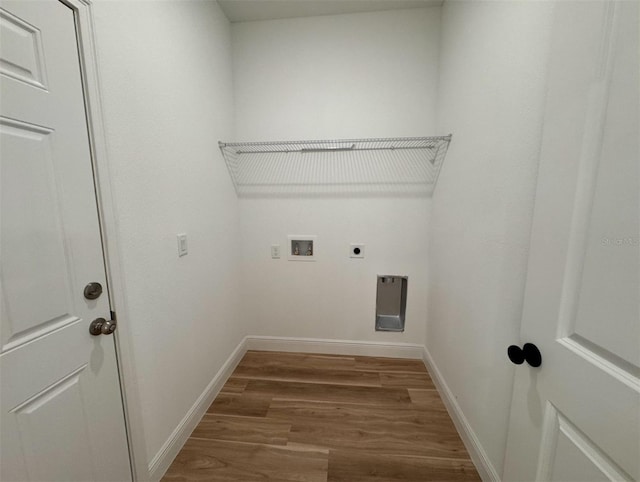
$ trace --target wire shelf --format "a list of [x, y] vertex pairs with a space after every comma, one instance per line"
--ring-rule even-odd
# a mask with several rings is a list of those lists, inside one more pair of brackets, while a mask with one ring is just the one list
[[451, 139], [449, 136], [396, 138], [332, 140], [218, 143], [239, 197], [257, 197], [282, 195], [363, 194], [399, 194], [430, 195], [434, 188]]

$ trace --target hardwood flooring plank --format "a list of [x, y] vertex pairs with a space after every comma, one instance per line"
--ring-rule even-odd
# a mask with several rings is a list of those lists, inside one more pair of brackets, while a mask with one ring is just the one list
[[243, 392], [245, 388], [247, 383], [247, 379], [236, 378], [230, 377], [223, 386], [220, 391], [222, 393], [235, 393], [239, 394]]
[[248, 351], [238, 366], [256, 367], [267, 366], [308, 368], [322, 370], [355, 370], [394, 372], [428, 373], [422, 360], [416, 359], [407, 359], [380, 357], [353, 356], [337, 355], [256, 351]]
[[286, 445], [288, 441], [288, 435], [291, 427], [290, 423], [258, 417], [242, 417], [223, 415], [209, 414], [205, 414], [201, 421], [191, 434], [191, 437], [207, 439], [247, 442], [274, 445]]
[[332, 424], [307, 423], [302, 425], [293, 425], [288, 437], [289, 442], [293, 444], [308, 443], [314, 446], [364, 452], [380, 455], [401, 455], [441, 457], [459, 459], [468, 457], [465, 449], [457, 434], [446, 434], [421, 430], [405, 430], [403, 434], [396, 430], [387, 430], [381, 431], [375, 427], [364, 425], [356, 426], [352, 425], [344, 426], [339, 426]]
[[421, 457], [442, 457], [454, 459], [466, 459], [468, 455], [464, 446], [457, 434], [446, 434], [421, 430], [406, 430], [402, 433], [388, 430], [378, 431], [373, 427], [363, 425], [356, 427], [352, 425], [344, 426], [308, 423], [303, 425], [293, 425], [288, 437], [289, 442], [293, 444], [308, 443], [316, 446], [334, 449], [344, 449], [357, 452], [365, 452], [377, 455], [407, 455]]
[[397, 387], [419, 389], [435, 389], [435, 386], [431, 378], [428, 373], [407, 373], [385, 372], [380, 372], [379, 375], [382, 386], [389, 387]]
[[339, 450], [331, 450], [329, 454], [328, 482], [393, 482], [454, 481], [468, 482], [481, 480], [473, 464], [469, 459], [454, 460], [439, 458], [419, 457], [384, 456]]
[[383, 454], [444, 457], [455, 458], [468, 458], [468, 454], [453, 424], [446, 413], [432, 413], [405, 405], [383, 407], [297, 401], [283, 401], [274, 399], [267, 415], [271, 419], [277, 419], [291, 423], [291, 429], [288, 436], [289, 443], [304, 443], [331, 448], [339, 448]]
[[351, 402], [370, 405], [390, 403], [407, 404], [411, 402], [407, 389], [378, 387], [354, 386], [292, 382], [287, 382], [264, 380], [252, 380], [248, 383], [244, 393], [283, 399], [341, 402]]
[[234, 377], [239, 378], [300, 382], [333, 384], [359, 386], [381, 386], [381, 380], [380, 376], [377, 372], [369, 371], [361, 371], [345, 369], [323, 369], [302, 367], [280, 366], [271, 366], [267, 365], [259, 366], [251, 366], [242, 364], [238, 366], [233, 374]]
[[315, 422], [333, 424], [363, 424], [378, 425], [382, 427], [393, 427], [402, 424], [408, 424], [431, 431], [446, 433], [457, 433], [455, 426], [446, 412], [428, 410], [427, 408], [411, 404], [368, 405], [333, 402], [318, 402], [302, 400], [293, 400], [273, 399], [267, 413], [268, 418], [283, 421], [287, 421], [294, 424]]
[[357, 356], [355, 359], [355, 369], [362, 370], [389, 372], [403, 372], [424, 373], [428, 373], [422, 360], [416, 359], [402, 359], [378, 357], [369, 357]]
[[211, 481], [244, 482], [266, 481], [273, 482], [326, 482], [328, 461], [327, 453], [302, 450], [290, 447], [281, 447], [268, 445], [190, 438], [164, 476], [163, 481]]
[[230, 415], [264, 417], [268, 410], [271, 401], [271, 397], [260, 394], [250, 394], [246, 393], [238, 394], [230, 394], [220, 392], [216, 398], [208, 409], [207, 413], [223, 414]]
[[324, 354], [256, 351], [247, 351], [240, 363], [239, 366], [254, 367], [266, 366], [273, 367], [291, 367], [308, 368], [322, 370], [353, 370], [355, 367], [355, 358], [351, 356]]
[[407, 390], [414, 405], [436, 411], [447, 412], [446, 408], [437, 390], [433, 389], [425, 390], [427, 389], [413, 389], [411, 388]]

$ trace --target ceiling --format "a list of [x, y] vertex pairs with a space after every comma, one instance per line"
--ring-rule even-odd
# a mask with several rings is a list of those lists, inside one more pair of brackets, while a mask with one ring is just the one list
[[276, 19], [366, 12], [424, 7], [429, 6], [440, 6], [444, 0], [218, 0], [219, 4], [230, 22], [241, 22]]

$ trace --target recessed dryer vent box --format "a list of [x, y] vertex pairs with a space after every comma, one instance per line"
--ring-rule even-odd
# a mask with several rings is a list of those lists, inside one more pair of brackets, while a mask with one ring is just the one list
[[378, 275], [377, 280], [376, 315], [375, 330], [380, 331], [404, 332], [407, 295], [408, 280], [407, 276], [387, 275]]
[[316, 250], [317, 244], [315, 235], [288, 235], [288, 260], [297, 261], [316, 261]]

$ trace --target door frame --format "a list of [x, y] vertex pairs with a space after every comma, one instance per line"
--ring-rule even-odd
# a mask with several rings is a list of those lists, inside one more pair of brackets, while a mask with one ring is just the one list
[[74, 17], [88, 133], [104, 258], [110, 309], [117, 314], [118, 328], [114, 333], [116, 355], [132, 475], [134, 481], [148, 480], [149, 476], [141, 406], [133, 353], [133, 346], [127, 306], [127, 299], [122, 267], [122, 260], [117, 225], [117, 206], [111, 183], [106, 133], [102, 108], [102, 101], [92, 7], [93, 0], [58, 0], [73, 11]]

